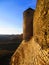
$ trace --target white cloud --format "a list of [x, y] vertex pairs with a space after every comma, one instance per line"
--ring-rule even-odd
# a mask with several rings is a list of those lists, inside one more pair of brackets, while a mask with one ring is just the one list
[[21, 34], [22, 32], [23, 31], [19, 28], [15, 29], [17, 28], [0, 28], [0, 34]]

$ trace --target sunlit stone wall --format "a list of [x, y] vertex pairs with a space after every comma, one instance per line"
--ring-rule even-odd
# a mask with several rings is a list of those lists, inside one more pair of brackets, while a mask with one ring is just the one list
[[38, 0], [36, 9], [34, 17], [34, 22], [33, 20], [34, 24], [33, 26], [34, 30], [34, 40], [39, 43], [42, 47], [48, 47], [49, 45], [49, 0]]

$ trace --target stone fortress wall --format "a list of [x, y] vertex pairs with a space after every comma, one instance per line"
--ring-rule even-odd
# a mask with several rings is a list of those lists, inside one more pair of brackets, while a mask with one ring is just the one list
[[33, 24], [34, 22], [33, 26], [34, 30], [33, 29], [34, 37], [35, 41], [39, 43], [42, 47], [48, 47], [49, 45], [49, 0], [38, 0], [37, 3], [36, 11], [35, 12], [34, 19]]

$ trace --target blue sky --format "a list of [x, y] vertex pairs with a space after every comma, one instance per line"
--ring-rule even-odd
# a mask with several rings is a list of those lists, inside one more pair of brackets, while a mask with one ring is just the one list
[[30, 7], [34, 9], [36, 8], [36, 1], [38, 0], [0, 0], [0, 34], [21, 34], [23, 31], [23, 12]]

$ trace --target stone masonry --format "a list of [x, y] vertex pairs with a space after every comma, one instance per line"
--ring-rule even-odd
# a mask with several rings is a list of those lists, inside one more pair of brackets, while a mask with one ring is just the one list
[[34, 17], [34, 37], [35, 41], [41, 45], [43, 49], [44, 48], [45, 48], [49, 46], [49, 0], [38, 0], [36, 10]]

